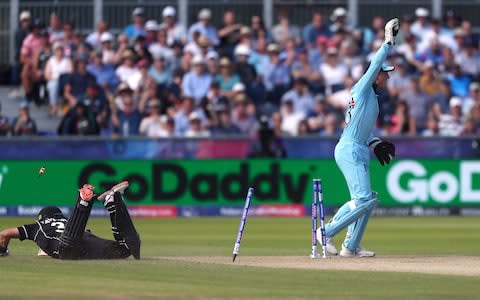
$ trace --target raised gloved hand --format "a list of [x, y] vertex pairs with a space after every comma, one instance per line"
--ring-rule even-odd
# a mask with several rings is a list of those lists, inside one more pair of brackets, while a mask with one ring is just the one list
[[394, 144], [387, 141], [382, 140], [379, 138], [375, 138], [369, 143], [369, 147], [375, 154], [382, 166], [386, 163], [388, 165], [395, 155], [395, 148]]
[[396, 18], [395, 18], [388, 21], [385, 26], [385, 43], [388, 43], [392, 45], [395, 45], [395, 39], [398, 33], [399, 29], [399, 20]]

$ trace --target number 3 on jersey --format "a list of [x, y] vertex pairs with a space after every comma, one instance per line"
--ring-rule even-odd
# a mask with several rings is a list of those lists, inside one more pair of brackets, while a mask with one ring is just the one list
[[355, 102], [353, 98], [352, 97], [350, 101], [349, 101], [346, 113], [345, 120], [347, 126], [351, 119], [351, 111], [355, 106]]
[[52, 227], [56, 227], [56, 230], [54, 230], [58, 233], [63, 233], [65, 228], [65, 223], [61, 222], [52, 222], [51, 225]]

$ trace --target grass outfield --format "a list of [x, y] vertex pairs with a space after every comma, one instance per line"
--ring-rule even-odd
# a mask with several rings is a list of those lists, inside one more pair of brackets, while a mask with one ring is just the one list
[[[163, 256], [230, 256], [239, 222], [237, 218], [137, 219], [135, 223], [142, 237], [142, 260], [90, 261], [62, 261], [35, 256], [37, 249], [32, 242], [12, 241], [10, 245], [11, 257], [0, 258], [0, 299], [216, 299], [441, 299], [478, 299], [480, 292], [480, 278], [471, 276], [455, 276], [408, 273], [288, 269], [277, 269], [236, 265], [222, 265], [157, 258]], [[477, 218], [439, 217], [380, 218], [375, 216], [370, 223], [363, 244], [381, 255], [480, 255], [480, 242], [478, 238], [480, 223]], [[248, 221], [239, 259], [245, 256], [308, 256], [310, 248], [309, 219], [284, 219], [251, 217]], [[95, 233], [110, 238], [108, 219], [91, 219], [88, 226]], [[32, 218], [0, 218], [0, 227], [4, 228], [30, 222]], [[311, 264], [321, 264], [322, 260], [314, 260]]]

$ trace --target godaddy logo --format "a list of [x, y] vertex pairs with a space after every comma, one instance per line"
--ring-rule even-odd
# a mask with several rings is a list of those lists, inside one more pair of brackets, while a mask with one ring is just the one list
[[1, 189], [3, 181], [5, 176], [8, 172], [8, 167], [5, 165], [3, 165], [0, 169], [0, 189]]
[[386, 184], [389, 194], [397, 201], [401, 203], [408, 204], [415, 202], [425, 203], [432, 200], [438, 203], [446, 204], [458, 198], [461, 203], [480, 203], [480, 187], [478, 179], [480, 175], [480, 161], [461, 161], [455, 164], [453, 171], [450, 164], [445, 170], [442, 163], [428, 162], [423, 163], [411, 160], [405, 160], [397, 163], [388, 171]]

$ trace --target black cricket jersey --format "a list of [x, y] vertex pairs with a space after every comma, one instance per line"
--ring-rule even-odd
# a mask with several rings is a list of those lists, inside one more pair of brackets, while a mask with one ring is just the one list
[[59, 258], [58, 244], [59, 246], [60, 237], [64, 230], [67, 223], [67, 218], [47, 218], [36, 222], [32, 224], [24, 225], [18, 228], [20, 235], [20, 240], [22, 241], [26, 239], [31, 240], [36, 242], [40, 249], [41, 249], [51, 257], [55, 258]]

